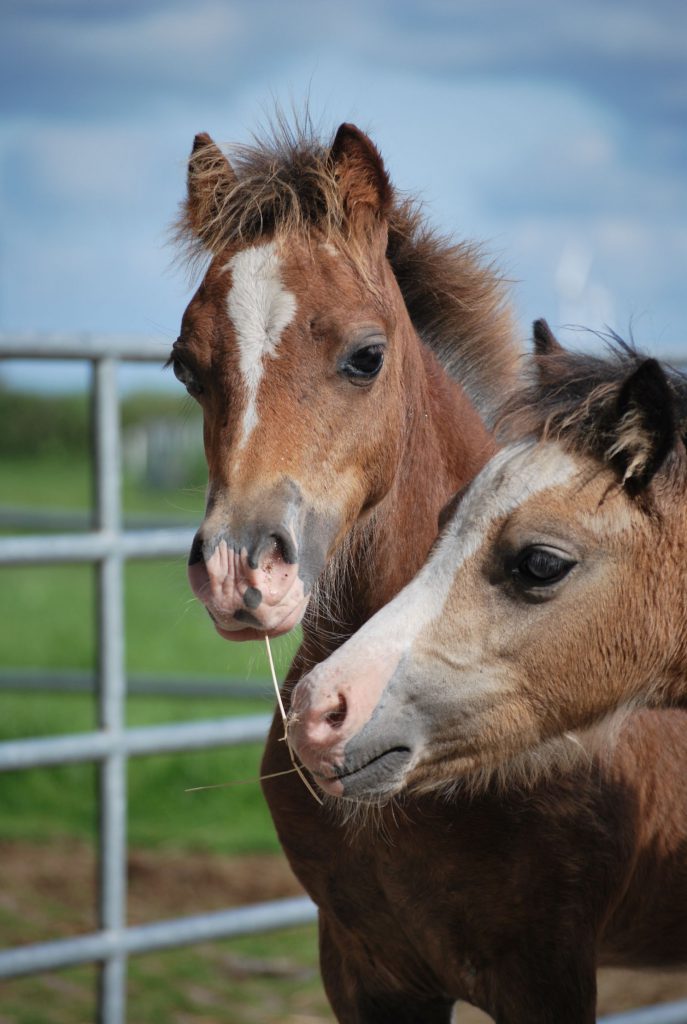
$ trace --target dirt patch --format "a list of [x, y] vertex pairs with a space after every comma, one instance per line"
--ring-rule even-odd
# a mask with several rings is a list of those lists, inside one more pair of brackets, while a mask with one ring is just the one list
[[[139, 850], [131, 852], [128, 866], [129, 898], [129, 922], [134, 924], [303, 894], [282, 856], [273, 855], [248, 856], [228, 858], [210, 854]], [[0, 945], [5, 947], [82, 933], [96, 929], [96, 857], [90, 845], [70, 841], [42, 846], [20, 842], [0, 842]], [[599, 1015], [657, 1003], [687, 998], [687, 972], [664, 973], [604, 970], [599, 973]], [[312, 966], [303, 968], [293, 961], [238, 958], [234, 961], [224, 952], [223, 965], [237, 979], [261, 976], [264, 984], [285, 974], [297, 979], [299, 971], [312, 972]], [[471, 1007], [461, 1006], [455, 1018], [462, 1024], [481, 1024], [489, 1019]], [[204, 1018], [216, 1024], [228, 1019], [221, 1015]], [[323, 1021], [327, 1018], [313, 1015], [310, 1019]], [[275, 1019], [266, 1014], [262, 1019]]]
[[[159, 850], [134, 850], [128, 857], [128, 924], [136, 924], [302, 894], [302, 890], [283, 857], [276, 855], [254, 855], [229, 858], [205, 853], [182, 853]], [[0, 912], [2, 924], [2, 946], [47, 940], [97, 929], [97, 862], [94, 848], [86, 843], [66, 841], [43, 846], [21, 842], [0, 842]]]

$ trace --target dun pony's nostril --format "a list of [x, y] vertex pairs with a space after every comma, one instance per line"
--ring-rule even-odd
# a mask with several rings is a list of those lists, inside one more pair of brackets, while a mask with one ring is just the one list
[[328, 712], [325, 716], [325, 719], [328, 725], [333, 729], [339, 729], [343, 724], [347, 714], [347, 703], [344, 695], [340, 694], [337, 708]]

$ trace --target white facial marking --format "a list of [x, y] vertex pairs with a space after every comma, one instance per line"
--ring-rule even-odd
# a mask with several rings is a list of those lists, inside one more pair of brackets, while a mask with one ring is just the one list
[[509, 515], [534, 495], [568, 482], [579, 470], [579, 464], [556, 443], [539, 444], [531, 440], [506, 446], [491, 459], [473, 481], [430, 560], [419, 573], [435, 578], [438, 570], [447, 577], [444, 582], [449, 586], [456, 572], [480, 547], [492, 523]]
[[[427, 626], [441, 615], [457, 574], [461, 568], [482, 546], [492, 525], [511, 513], [533, 495], [569, 481], [579, 470], [578, 464], [556, 444], [538, 446], [535, 442], [524, 442], [504, 448], [483, 469], [469, 487], [449, 525], [428, 561], [415, 578], [387, 605], [380, 610], [327, 659], [312, 670], [295, 688], [293, 709], [308, 725], [301, 755], [308, 765], [308, 745], [313, 756], [321, 757], [323, 748], [332, 763], [342, 763], [347, 742], [370, 721], [398, 665]], [[469, 672], [467, 680], [461, 684], [462, 699], [501, 689], [502, 680], [485, 674], [471, 680]], [[326, 712], [337, 707], [342, 697], [347, 707], [346, 721], [335, 737], [327, 723]]]
[[[533, 440], [508, 446], [495, 455], [474, 479], [439, 543], [419, 573], [392, 601], [373, 616], [339, 651], [344, 652], [360, 642], [369, 657], [377, 649], [382, 653], [392, 645], [407, 651], [417, 636], [434, 619], [440, 615], [456, 574], [464, 563], [478, 551], [492, 523], [508, 515], [535, 494], [566, 482], [579, 470], [578, 464], [557, 444], [538, 445]], [[329, 660], [336, 659], [338, 651]]]
[[275, 358], [282, 333], [295, 316], [297, 305], [295, 296], [282, 285], [277, 244], [273, 241], [246, 249], [233, 256], [224, 269], [232, 270], [232, 285], [227, 298], [227, 309], [235, 331], [239, 350], [240, 366], [247, 397], [240, 446], [244, 446], [258, 422], [257, 396], [264, 369], [264, 357]]

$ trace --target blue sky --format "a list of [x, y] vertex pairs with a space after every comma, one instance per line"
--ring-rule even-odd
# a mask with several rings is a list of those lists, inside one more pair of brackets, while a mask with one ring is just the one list
[[182, 272], [174, 270], [165, 234], [184, 190], [185, 159], [195, 132], [206, 129], [220, 142], [246, 141], [275, 103], [302, 106], [306, 97], [326, 136], [343, 120], [353, 120], [373, 135], [399, 188], [422, 194], [431, 220], [457, 236], [481, 240], [513, 283], [513, 300], [523, 335], [534, 317], [544, 315], [555, 325], [610, 326], [654, 351], [687, 352], [687, 311], [683, 296], [687, 264], [687, 5], [681, 0], [575, 0], [397, 0], [393, 2], [306, 0], [199, 0], [195, 2], [0, 0], [0, 330], [103, 330], [142, 332], [173, 341], [191, 287]]

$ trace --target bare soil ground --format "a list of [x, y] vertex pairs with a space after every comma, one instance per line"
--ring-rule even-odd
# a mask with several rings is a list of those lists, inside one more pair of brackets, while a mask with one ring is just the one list
[[[20, 945], [95, 930], [96, 862], [91, 846], [71, 841], [43, 846], [21, 842], [0, 842], [0, 946]], [[132, 852], [129, 861], [129, 923], [141, 923], [302, 893], [282, 857], [267, 855], [226, 859], [216, 855], [145, 850]], [[255, 1006], [255, 1014], [239, 1015], [219, 1000], [214, 1008], [210, 983], [202, 982], [206, 1008], [201, 1017], [189, 1012], [172, 1013], [168, 1019], [209, 1024], [232, 1024], [245, 1020], [322, 1024], [331, 1020], [314, 974], [315, 953], [304, 955], [294, 947], [286, 958], [282, 950], [264, 951], [257, 957], [224, 952], [219, 960], [208, 948], [207, 956], [238, 983], [256, 983], [266, 992], [276, 979], [289, 978], [291, 1007], [282, 1002], [278, 1011], [267, 994], [265, 1007]], [[604, 970], [600, 972], [599, 1015], [645, 1005], [687, 998], [687, 972], [668, 973]], [[456, 1015], [458, 1024], [477, 1024], [489, 1019], [469, 1006], [461, 1006]], [[173, 972], [165, 984], [169, 987], [186, 982]], [[3, 1016], [3, 1002], [0, 998], [0, 1024], [16, 1019]], [[314, 993], [306, 998], [301, 988]], [[29, 1012], [20, 1019], [35, 1019]]]

